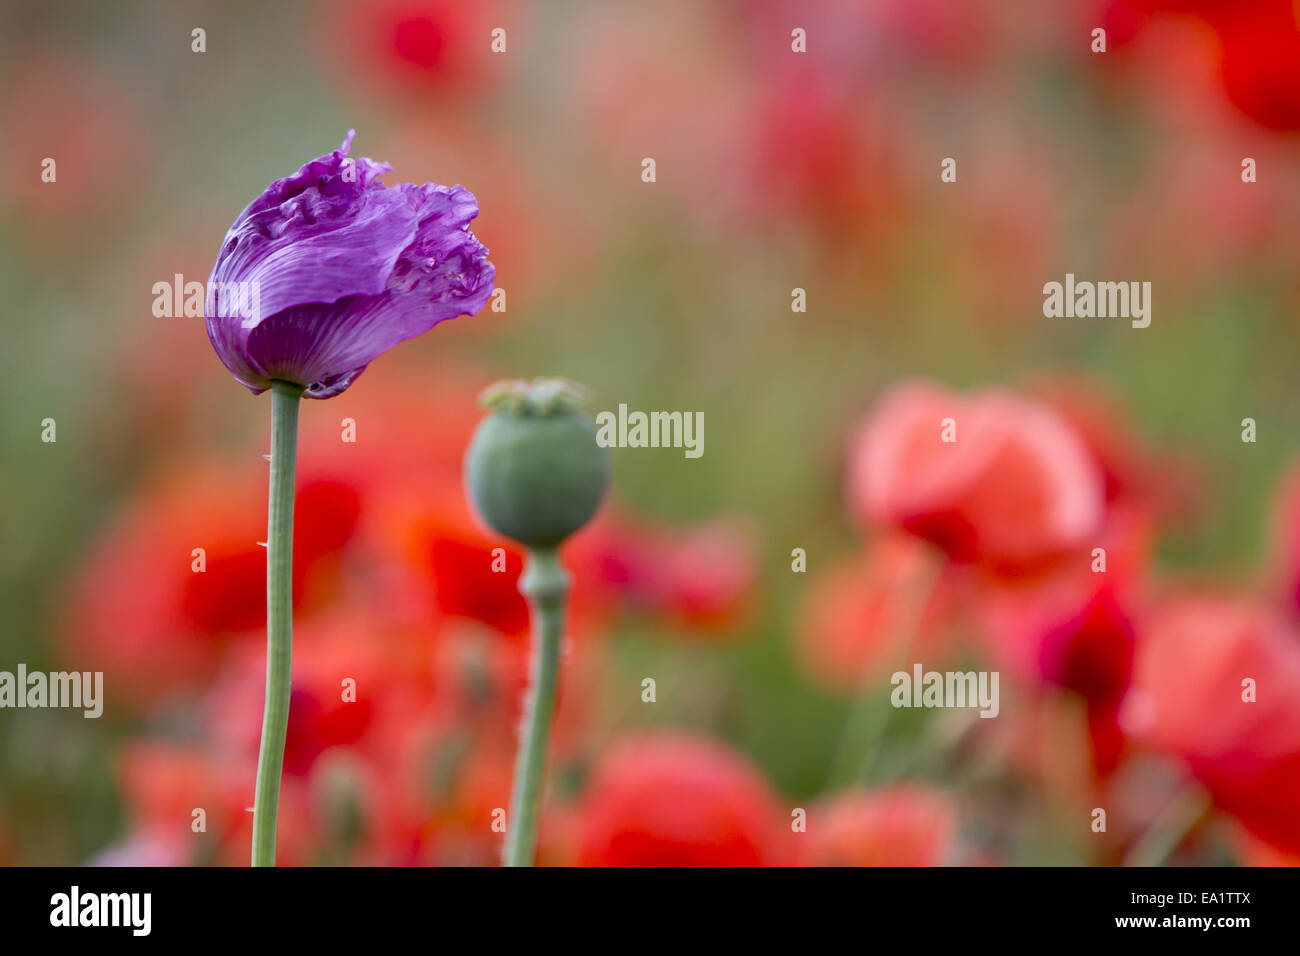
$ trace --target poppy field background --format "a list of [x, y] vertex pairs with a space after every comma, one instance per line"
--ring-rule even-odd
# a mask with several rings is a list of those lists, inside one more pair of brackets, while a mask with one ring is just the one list
[[[96, 3], [0, 4], [0, 265], [5, 341], [0, 363], [0, 669], [104, 671], [104, 716], [88, 721], [76, 710], [0, 710], [0, 863], [246, 864], [264, 669], [267, 404], [238, 386], [212, 354], [200, 317], [155, 315], [155, 282], [206, 281], [225, 229], [252, 196], [357, 130], [353, 153], [393, 164], [388, 181], [461, 183], [474, 193], [506, 309], [455, 319], [381, 357], [340, 397], [303, 404], [295, 549], [295, 672], [280, 826], [281, 863], [495, 865], [500, 851], [492, 814], [507, 804], [529, 629], [515, 550], [493, 571], [495, 547], [466, 506], [460, 471], [482, 388], [498, 378], [562, 374], [591, 388], [592, 408], [704, 412], [704, 450], [615, 448], [612, 498], [565, 554], [575, 586], [538, 860], [549, 864], [1274, 864], [1300, 861], [1300, 410], [1295, 376], [1300, 302], [1300, 17], [1289, 0], [1070, 0], [1058, 3], [920, 0], [597, 3]], [[999, 671], [1000, 713], [890, 707], [890, 672], [924, 668]], [[1042, 285], [1065, 277], [1152, 283], [1152, 321], [1045, 318]], [[958, 422], [955, 446], [937, 444], [943, 418]]]

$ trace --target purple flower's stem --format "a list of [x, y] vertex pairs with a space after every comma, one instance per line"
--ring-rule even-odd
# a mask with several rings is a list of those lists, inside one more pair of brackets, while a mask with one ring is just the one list
[[275, 862], [277, 813], [290, 701], [292, 648], [292, 552], [298, 409], [303, 389], [298, 385], [277, 381], [272, 384], [272, 442], [268, 512], [267, 615], [267, 682], [254, 804], [252, 854], [252, 866], [273, 866]]
[[538, 823], [550, 729], [554, 712], [564, 610], [569, 581], [554, 548], [532, 548], [519, 587], [531, 606], [534, 628], [529, 692], [525, 701], [520, 743], [516, 760], [504, 858], [505, 866], [531, 866], [534, 858]]

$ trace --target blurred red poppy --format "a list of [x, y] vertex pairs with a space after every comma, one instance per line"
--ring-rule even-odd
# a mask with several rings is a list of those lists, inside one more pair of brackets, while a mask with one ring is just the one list
[[1209, 19], [1218, 32], [1222, 47], [1221, 66], [1224, 88], [1230, 100], [1247, 115], [1267, 128], [1282, 131], [1300, 130], [1300, 16], [1292, 0], [1234, 0], [1215, 5]]
[[896, 120], [887, 102], [875, 94], [847, 92], [813, 71], [777, 74], [764, 87], [754, 115], [755, 194], [767, 205], [764, 211], [786, 221], [807, 222], [828, 240], [823, 254], [845, 262], [864, 240], [873, 244], [873, 254], [878, 258], [887, 246], [885, 235], [903, 216], [902, 158], [898, 155]]
[[[193, 865], [226, 856], [237, 862], [236, 851], [230, 844], [232, 834], [252, 823], [244, 819], [252, 802], [251, 776], [256, 765], [235, 754], [217, 754], [198, 744], [143, 739], [129, 742], [116, 756], [116, 772], [131, 826], [129, 837], [100, 854], [99, 863], [130, 865]], [[284, 841], [292, 849], [298, 845], [302, 827], [289, 825]], [[247, 846], [241, 848], [246, 860]]]
[[1300, 685], [1300, 635], [1266, 608], [1244, 600], [1203, 594], [1172, 598], [1142, 625], [1131, 687], [1119, 716], [1124, 730], [1151, 748], [1179, 757], [1212, 794], [1217, 805], [1240, 820], [1252, 834], [1282, 851], [1300, 853], [1300, 818], [1294, 810], [1300, 802], [1300, 700], [1293, 690]]
[[796, 651], [810, 673], [832, 688], [855, 690], [867, 680], [916, 661], [938, 664], [952, 651], [953, 639], [949, 616], [950, 589], [956, 582], [941, 580], [940, 556], [924, 543], [906, 536], [887, 536], [874, 540], [864, 553], [841, 562], [812, 582], [796, 632]]
[[657, 613], [674, 626], [695, 634], [730, 635], [744, 617], [757, 575], [754, 535], [747, 525], [734, 520], [718, 519], [694, 527], [670, 529], [615, 519], [605, 546], [596, 558], [604, 580], [619, 589], [633, 604]]
[[[234, 472], [227, 464], [208, 461], [185, 464], [145, 485], [89, 550], [72, 584], [71, 599], [62, 611], [66, 625], [65, 655], [80, 669], [103, 670], [122, 704], [153, 701], [173, 690], [211, 676], [225, 640], [258, 628], [265, 619], [265, 549], [257, 543], [265, 537], [265, 493], [258, 485], [256, 465]], [[299, 486], [296, 507], [294, 581], [295, 609], [304, 613], [320, 603], [322, 575], [331, 576], [335, 560], [356, 529], [359, 511], [359, 491], [345, 483], [308, 479]]]
[[1223, 91], [1234, 106], [1266, 129], [1285, 131], [1300, 129], [1300, 16], [1291, 0], [1111, 0], [1102, 12], [1100, 21], [1108, 30], [1108, 40], [1123, 45], [1156, 18], [1169, 14], [1193, 17], [1213, 28], [1219, 45], [1219, 65]]
[[1094, 769], [1103, 777], [1115, 769], [1123, 749], [1123, 738], [1115, 721], [1119, 702], [1129, 685], [1136, 634], [1136, 619], [1152, 540], [1147, 520], [1135, 510], [1116, 507], [1092, 547], [1083, 549], [1044, 573], [1026, 580], [992, 579], [982, 593], [979, 608], [993, 658], [1019, 676], [1076, 691], [1087, 703]]
[[56, 240], [63, 255], [73, 254], [81, 243], [108, 235], [113, 230], [91, 228], [95, 216], [104, 216], [129, 201], [135, 189], [148, 180], [152, 151], [143, 111], [110, 69], [86, 62], [84, 55], [73, 57], [55, 51], [38, 49], [8, 63], [0, 78], [0, 122], [9, 145], [0, 156], [0, 204], [11, 207], [20, 216], [25, 240]]
[[783, 863], [785, 846], [781, 841], [782, 818], [767, 782], [746, 760], [713, 740], [675, 732], [622, 740], [597, 762], [582, 804], [582, 828], [579, 861], [586, 866], [749, 866]]
[[1021, 573], [1042, 567], [1085, 541], [1100, 528], [1104, 503], [1102, 478], [1080, 437], [1055, 411], [1040, 403], [997, 388], [962, 397], [935, 385], [914, 382], [896, 386], [882, 397], [854, 435], [849, 452], [847, 488], [850, 512], [864, 523], [898, 527], [933, 542], [959, 562], [979, 563], [996, 570]]
[[1037, 379], [1030, 388], [1031, 395], [1049, 406], [1068, 423], [1082, 441], [1102, 477], [1108, 515], [1117, 506], [1128, 511], [1130, 523], [1140, 513], [1156, 518], [1187, 518], [1195, 502], [1194, 465], [1166, 449], [1150, 450], [1133, 430], [1131, 413], [1099, 384], [1068, 372], [1055, 370], [1050, 374]]
[[378, 84], [386, 95], [401, 94], [427, 101], [432, 94], [440, 94], [441, 105], [455, 105], [473, 100], [473, 94], [491, 84], [494, 76], [493, 66], [499, 67], [509, 58], [492, 56], [490, 30], [514, 25], [502, 0], [469, 4], [443, 0], [376, 0], [363, 6], [335, 2], [323, 24], [327, 63], [333, 67], [346, 67], [339, 81]]
[[948, 795], [919, 785], [904, 783], [881, 789], [857, 788], [836, 794], [809, 811], [806, 833], [796, 835], [800, 863], [806, 865], [852, 866], [936, 866], [953, 862], [957, 832], [957, 813]]

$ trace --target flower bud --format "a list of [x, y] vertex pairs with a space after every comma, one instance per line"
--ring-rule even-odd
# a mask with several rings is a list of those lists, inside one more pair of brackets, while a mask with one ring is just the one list
[[369, 159], [347, 157], [353, 136], [351, 130], [340, 148], [306, 164], [294, 175], [274, 182], [242, 212], [228, 231], [209, 281], [205, 309], [207, 332], [216, 353], [237, 380], [257, 395], [278, 380], [302, 386], [306, 398], [326, 398], [342, 393], [372, 360], [403, 341], [422, 334], [446, 319], [478, 313], [492, 294], [495, 271], [484, 248], [467, 226], [479, 214], [476, 198], [463, 187], [405, 183], [389, 188], [379, 180], [392, 167]]
[[466, 455], [466, 485], [478, 514], [493, 530], [531, 548], [553, 548], [584, 525], [596, 511], [609, 484], [611, 467], [607, 451], [597, 443], [595, 422], [579, 410], [584, 393], [580, 386], [562, 379], [537, 379], [530, 383], [523, 380], [497, 383], [484, 392], [480, 402], [495, 412], [480, 423]]

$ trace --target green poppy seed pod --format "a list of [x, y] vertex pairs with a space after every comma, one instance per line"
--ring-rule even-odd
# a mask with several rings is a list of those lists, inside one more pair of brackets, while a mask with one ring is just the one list
[[597, 443], [595, 423], [580, 410], [585, 390], [565, 379], [536, 379], [530, 383], [522, 380], [496, 383], [483, 393], [480, 404], [495, 411], [480, 423], [468, 449], [465, 465], [466, 485], [477, 512], [493, 530], [530, 548], [554, 548], [584, 525], [595, 513], [609, 485], [611, 467], [607, 450]]

